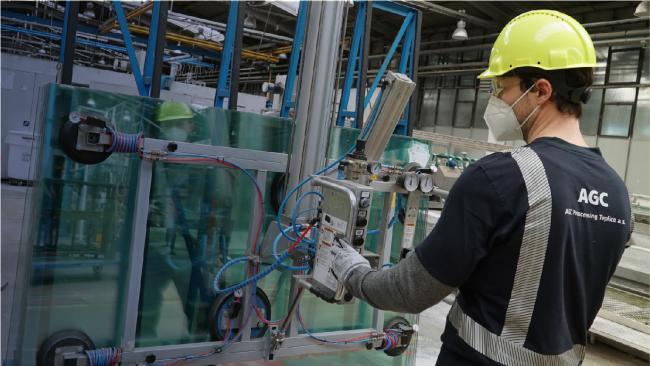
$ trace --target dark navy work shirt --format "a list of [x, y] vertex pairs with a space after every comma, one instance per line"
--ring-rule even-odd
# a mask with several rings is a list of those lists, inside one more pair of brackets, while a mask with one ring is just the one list
[[[545, 170], [552, 197], [552, 206], [548, 244], [533, 314], [524, 347], [540, 354], [556, 354], [565, 351], [575, 344], [585, 345], [587, 333], [602, 303], [606, 287], [620, 259], [631, 232], [631, 213], [628, 192], [622, 180], [603, 158], [598, 148], [579, 147], [557, 138], [544, 137], [528, 145], [539, 157]], [[529, 205], [526, 186], [519, 167], [509, 152], [488, 155], [466, 168], [451, 190], [438, 223], [424, 242], [415, 249], [419, 259], [432, 276], [447, 285], [460, 288], [457, 300], [464, 313], [494, 334], [500, 334], [511, 293]], [[458, 337], [456, 329], [448, 323], [442, 337], [445, 352], [452, 352], [470, 364], [498, 364], [475, 351]], [[463, 364], [456, 360], [453, 365]]]

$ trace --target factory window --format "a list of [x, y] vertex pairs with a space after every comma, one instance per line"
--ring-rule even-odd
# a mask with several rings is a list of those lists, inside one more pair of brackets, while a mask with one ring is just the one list
[[630, 132], [631, 120], [634, 108], [637, 88], [613, 88], [604, 90], [604, 99], [602, 105], [602, 112], [600, 132], [600, 136], [619, 137], [628, 137]]
[[618, 49], [610, 51], [609, 69], [608, 71], [609, 75], [607, 80], [609, 84], [628, 83], [632, 83], [637, 82], [639, 62], [641, 58], [640, 54], [641, 50], [638, 47], [633, 49]]
[[599, 136], [628, 138], [631, 134], [637, 103], [638, 86], [641, 80], [641, 72], [643, 65], [643, 57], [644, 53], [642, 48], [632, 48], [614, 49], [610, 48], [607, 62], [608, 68], [605, 77], [605, 88], [603, 95], [599, 127]]
[[[474, 109], [476, 89], [457, 89], [457, 97], [456, 108], [454, 116], [454, 127], [461, 128], [470, 128], [472, 124], [472, 116]], [[462, 77], [461, 79], [461, 85], [462, 83]]]

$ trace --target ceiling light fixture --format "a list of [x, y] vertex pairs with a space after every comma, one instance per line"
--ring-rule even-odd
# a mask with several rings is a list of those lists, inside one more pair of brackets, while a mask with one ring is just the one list
[[648, 1], [641, 1], [636, 8], [634, 14], [634, 16], [641, 18], [648, 17], [650, 16], [650, 6]]
[[[457, 27], [452, 34], [451, 38], [454, 40], [467, 40], [468, 38], [468, 34], [466, 28], [466, 23], [464, 20], [460, 19], [457, 23]], [[465, 14], [465, 9], [462, 9], [457, 11], [461, 14]]]

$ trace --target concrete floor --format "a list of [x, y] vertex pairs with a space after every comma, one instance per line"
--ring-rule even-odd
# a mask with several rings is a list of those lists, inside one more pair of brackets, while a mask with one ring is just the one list
[[[25, 197], [30, 188], [10, 186], [2, 183], [2, 227], [2, 255], [1, 259], [2, 291], [2, 312], [1, 316], [2, 340], [2, 361], [6, 359], [7, 341], [10, 330], [12, 304], [16, 280], [17, 263], [19, 256], [21, 228], [25, 203]], [[441, 345], [440, 337], [444, 324], [449, 305], [441, 303], [420, 314], [417, 356], [416, 361], [417, 366], [434, 365]], [[583, 365], [588, 366], [637, 366], [648, 365], [648, 362], [640, 360], [606, 345], [598, 342], [587, 347], [587, 357]]]

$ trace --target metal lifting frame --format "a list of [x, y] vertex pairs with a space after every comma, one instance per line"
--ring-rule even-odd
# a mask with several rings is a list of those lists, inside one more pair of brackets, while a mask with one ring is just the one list
[[280, 116], [285, 118], [289, 116], [289, 112], [291, 108], [295, 108], [295, 102], [293, 99], [293, 95], [298, 74], [298, 67], [300, 62], [301, 48], [303, 43], [309, 5], [308, 0], [301, 0], [300, 3], [298, 12], [293, 45], [292, 46], [289, 68], [286, 80], [284, 93], [282, 99], [280, 112]]
[[156, 98], [160, 97], [160, 90], [162, 66], [162, 59], [165, 43], [164, 34], [166, 30], [167, 14], [169, 3], [166, 1], [156, 1], [153, 6], [151, 25], [151, 30], [148, 38], [144, 70], [141, 70], [136, 57], [126, 17], [123, 9], [119, 0], [113, 2], [117, 18], [131, 65], [132, 70], [138, 91], [141, 96], [148, 96]]
[[[416, 80], [419, 36], [421, 21], [421, 15], [418, 10], [390, 1], [375, 1], [371, 3], [372, 8], [396, 14], [404, 17], [404, 21], [401, 26], [365, 97], [364, 107], [367, 107], [398, 48], [402, 44], [401, 53], [397, 72], [408, 75], [412, 80]], [[355, 72], [366, 74], [367, 70], [363, 70], [358, 60], [363, 52], [367, 54], [368, 50], [363, 50], [362, 42], [365, 31], [364, 20], [368, 2], [361, 0], [358, 4], [358, 9], [342, 91], [339, 106], [339, 110], [336, 121], [336, 126], [344, 126], [345, 118], [355, 118], [354, 127], [361, 127], [356, 120], [356, 112], [347, 109]], [[405, 118], [400, 120], [395, 130], [395, 134], [408, 135], [411, 127], [411, 122], [414, 118], [414, 101], [418, 100], [414, 92], [412, 101], [406, 108], [404, 114]], [[359, 80], [362, 78], [358, 76], [356, 88], [360, 90]]]

